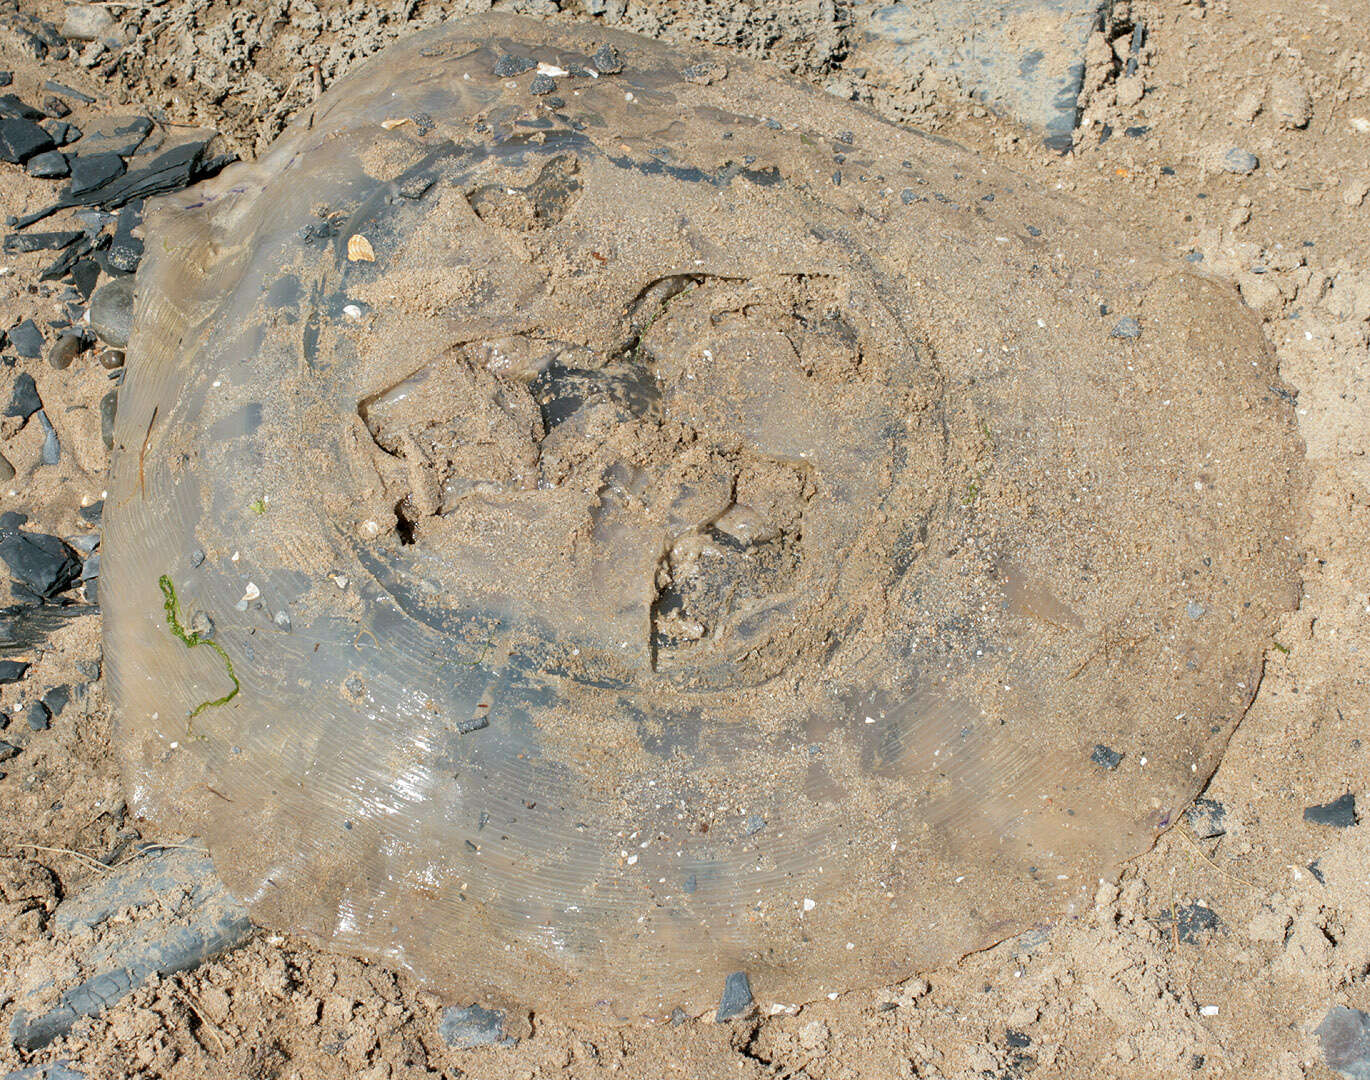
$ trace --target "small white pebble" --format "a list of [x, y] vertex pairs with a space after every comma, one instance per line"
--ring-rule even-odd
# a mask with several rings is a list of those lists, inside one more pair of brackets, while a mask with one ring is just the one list
[[564, 76], [570, 73], [567, 70], [546, 62], [540, 62], [536, 70], [538, 74], [554, 77]]
[[815, 909], [817, 903], [812, 899], [808, 898], [804, 898], [803, 903], [803, 912], [809, 912]]
[[1210, 1005], [1205, 1005], [1200, 1008], [1200, 1014], [1207, 1017], [1217, 1016], [1219, 1013], [1219, 1006], [1215, 1004], [1208, 1004]]
[[352, 304], [344, 305], [343, 312], [346, 317], [354, 321], [360, 321], [362, 317], [362, 311], [359, 306]]

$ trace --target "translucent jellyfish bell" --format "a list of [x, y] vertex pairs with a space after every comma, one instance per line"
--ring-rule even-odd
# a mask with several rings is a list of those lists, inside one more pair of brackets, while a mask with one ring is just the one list
[[[151, 207], [126, 379], [120, 397], [102, 587], [110, 694], [132, 804], [144, 815], [207, 839], [218, 869], [262, 924], [403, 967], [448, 992], [641, 1017], [712, 1010], [728, 974], [744, 970], [759, 1001], [788, 1003], [898, 978], [1088, 904], [1098, 877], [1147, 847], [1204, 784], [1255, 690], [1272, 621], [1297, 595], [1289, 524], [1299, 444], [1259, 327], [1229, 289], [1131, 246], [1108, 223], [948, 144], [893, 125], [763, 68], [615, 33], [491, 16], [446, 25], [394, 46], [323, 95], [262, 158]], [[1140, 338], [1110, 334], [1122, 313], [1139, 320]]]

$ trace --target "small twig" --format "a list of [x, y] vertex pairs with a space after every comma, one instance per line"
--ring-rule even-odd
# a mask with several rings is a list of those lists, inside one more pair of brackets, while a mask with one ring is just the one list
[[1171, 831], [1182, 838], [1199, 858], [1215, 871], [1257, 892], [1261, 891], [1257, 885], [1223, 868], [1199, 848], [1196, 840], [1182, 827], [1177, 827]]
[[81, 852], [66, 848], [20, 843], [16, 847], [47, 853], [65, 855], [76, 859], [89, 869], [98, 871], [102, 873], [108, 873], [111, 868], [92, 857]]

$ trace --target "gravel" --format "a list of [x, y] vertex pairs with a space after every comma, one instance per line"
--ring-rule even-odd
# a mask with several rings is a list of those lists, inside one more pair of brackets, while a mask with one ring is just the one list
[[1244, 149], [1233, 147], [1225, 152], [1222, 159], [1222, 165], [1225, 171], [1239, 175], [1248, 175], [1254, 172], [1259, 166], [1259, 160], [1255, 154]]
[[1090, 760], [1105, 769], [1110, 770], [1116, 769], [1123, 758], [1123, 754], [1116, 751], [1104, 745], [1100, 744], [1095, 746], [1090, 755]]

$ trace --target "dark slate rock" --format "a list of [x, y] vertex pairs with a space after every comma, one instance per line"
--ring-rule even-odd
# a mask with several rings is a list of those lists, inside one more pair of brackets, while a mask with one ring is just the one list
[[41, 701], [35, 701], [28, 706], [25, 716], [28, 725], [31, 730], [36, 732], [48, 729], [51, 719], [51, 713]]
[[89, 505], [81, 507], [78, 511], [79, 516], [85, 521], [93, 525], [99, 525], [102, 521], [104, 500], [99, 500]]
[[30, 158], [25, 167], [30, 176], [43, 179], [53, 179], [66, 177], [69, 172], [69, 165], [66, 156], [56, 149], [35, 155]]
[[39, 281], [54, 281], [65, 277], [79, 260], [96, 251], [109, 247], [110, 237], [102, 235], [95, 237], [85, 236], [75, 244], [68, 248], [51, 263], [40, 271]]
[[44, 344], [42, 332], [31, 318], [8, 330], [8, 337], [12, 348], [21, 356], [27, 358], [38, 358], [42, 356]]
[[85, 234], [80, 230], [65, 230], [61, 231], [34, 233], [13, 233], [6, 236], [3, 242], [4, 253], [24, 253], [42, 250], [62, 250], [79, 240]]
[[73, 283], [83, 300], [89, 300], [97, 284], [100, 273], [100, 265], [92, 259], [82, 259], [73, 266], [70, 275]]
[[4, 1080], [86, 1080], [86, 1074], [76, 1071], [65, 1062], [59, 1061], [53, 1063], [32, 1065], [17, 1070], [6, 1075]]
[[131, 331], [134, 297], [134, 283], [131, 277], [121, 277], [106, 283], [98, 288], [91, 298], [89, 310], [91, 328], [98, 337], [108, 345], [118, 349], [126, 349]]
[[71, 162], [71, 182], [66, 193], [68, 197], [78, 199], [101, 189], [124, 173], [126, 168], [123, 158], [114, 153], [97, 153], [76, 155]]
[[0, 740], [0, 764], [11, 760], [19, 754], [21, 748], [12, 743], [4, 740]]
[[75, 619], [97, 614], [98, 608], [91, 604], [40, 604], [35, 597], [34, 602], [0, 608], [0, 651], [11, 653], [33, 649], [42, 644], [55, 632]]
[[55, 144], [60, 147], [65, 146], [78, 140], [82, 137], [82, 130], [74, 124], [63, 120], [55, 120], [43, 124], [44, 129], [48, 131]]
[[22, 164], [37, 155], [53, 149], [55, 144], [48, 132], [30, 120], [17, 118], [0, 118], [0, 161], [16, 164]]
[[1304, 820], [1310, 823], [1332, 827], [1343, 828], [1355, 825], [1357, 820], [1355, 798], [1353, 794], [1347, 793], [1328, 803], [1310, 806], [1305, 809], [1303, 814]]
[[76, 101], [86, 104], [94, 104], [96, 98], [49, 78], [44, 84], [43, 89], [48, 92], [62, 95]]
[[506, 54], [500, 56], [496, 61], [493, 71], [496, 76], [502, 78], [508, 78], [515, 77], [533, 69], [537, 66], [536, 62], [530, 58]]
[[1090, 756], [1090, 760], [1096, 764], [1108, 770], [1116, 769], [1124, 755], [1106, 746], [1100, 744], [1095, 746]]
[[724, 1022], [746, 1013], [751, 1007], [753, 1000], [749, 979], [745, 970], [729, 974], [726, 978], [724, 988], [715, 1018], [715, 1022]]
[[1126, 316], [1116, 323], [1110, 333], [1110, 337], [1126, 340], [1134, 340], [1140, 337], [1142, 333], [1142, 328], [1139, 321], [1135, 317]]
[[1226, 811], [1223, 803], [1207, 798], [1198, 798], [1190, 809], [1185, 812], [1184, 816], [1186, 823], [1195, 836], [1200, 839], [1216, 838], [1225, 834], [1225, 823]]
[[1315, 1031], [1320, 1041], [1324, 1058], [1328, 1066], [1347, 1080], [1370, 1080], [1370, 1013], [1338, 1005], [1330, 1009]]
[[1175, 928], [1179, 940], [1184, 943], [1197, 943], [1204, 933], [1217, 930], [1221, 925], [1221, 920], [1217, 913], [1207, 906], [1196, 903], [1192, 903], [1179, 908], [1175, 918]]
[[71, 111], [70, 106], [56, 96], [48, 96], [43, 103], [43, 111], [46, 117], [59, 119], [70, 115]]
[[108, 260], [112, 266], [127, 273], [136, 271], [144, 251], [143, 241], [132, 236], [132, 231], [141, 221], [141, 199], [122, 210], [119, 216], [117, 229], [108, 249]]
[[38, 596], [50, 598], [69, 588], [79, 579], [81, 560], [73, 550], [57, 537], [41, 533], [23, 531], [17, 528], [0, 527], [0, 558], [8, 567], [13, 578]]
[[51, 689], [44, 694], [41, 701], [53, 718], [60, 716], [66, 706], [70, 703], [72, 692], [70, 685], [65, 684]]
[[60, 463], [61, 455], [60, 443], [55, 430], [47, 416], [45, 411], [39, 411], [36, 416], [44, 434], [44, 440], [41, 452], [41, 464], [48, 466], [53, 466]]
[[43, 408], [32, 376], [26, 372], [21, 372], [16, 379], [10, 401], [6, 408], [4, 415], [8, 417], [18, 417], [25, 420]]
[[501, 1012], [484, 1008], [476, 1004], [465, 1007], [449, 1007], [444, 1009], [439, 1022], [439, 1034], [448, 1046], [458, 1049], [470, 1049], [478, 1047], [512, 1047], [519, 1041], [504, 1032], [504, 1017]]
[[153, 123], [149, 118], [140, 116], [121, 116], [103, 120], [83, 136], [73, 150], [82, 154], [94, 154], [111, 153], [128, 158], [142, 145], [153, 128]]
[[555, 79], [548, 75], [542, 73], [535, 75], [529, 86], [530, 92], [535, 95], [547, 95], [552, 93], [556, 90], [557, 86]]
[[67, 276], [78, 261], [93, 253], [108, 247], [111, 239], [107, 236], [102, 235], [94, 237], [85, 236], [74, 245], [67, 249], [47, 266], [39, 272], [39, 281], [50, 281], [59, 280]]
[[606, 42], [600, 46], [592, 58], [592, 62], [596, 70], [603, 74], [615, 74], [623, 71], [623, 63], [614, 46]]
[[6, 482], [10, 480], [15, 476], [16, 472], [12, 463], [0, 453], [0, 482]]
[[23, 677], [30, 665], [25, 662], [10, 660], [0, 660], [0, 685], [6, 685], [14, 683]]
[[[98, 1014], [153, 977], [193, 969], [208, 959], [244, 942], [252, 931], [247, 913], [216, 878], [209, 858], [192, 851], [168, 850], [134, 858], [57, 906], [52, 922], [61, 933], [72, 934], [83, 944], [78, 966], [58, 967], [49, 986], [36, 989], [33, 998], [20, 1001], [10, 1022], [10, 1037], [15, 1046], [29, 1053], [68, 1033], [79, 1019]], [[129, 924], [98, 938], [88, 932], [125, 908], [137, 909]], [[174, 914], [154, 906], [158, 898], [183, 890], [188, 898]], [[61, 989], [55, 1004], [49, 1002], [53, 987]]]
[[0, 118], [16, 118], [34, 121], [44, 119], [44, 115], [41, 110], [27, 104], [13, 94], [0, 95]]
[[0, 87], [8, 86], [12, 84], [12, 72], [5, 70], [0, 72]]

